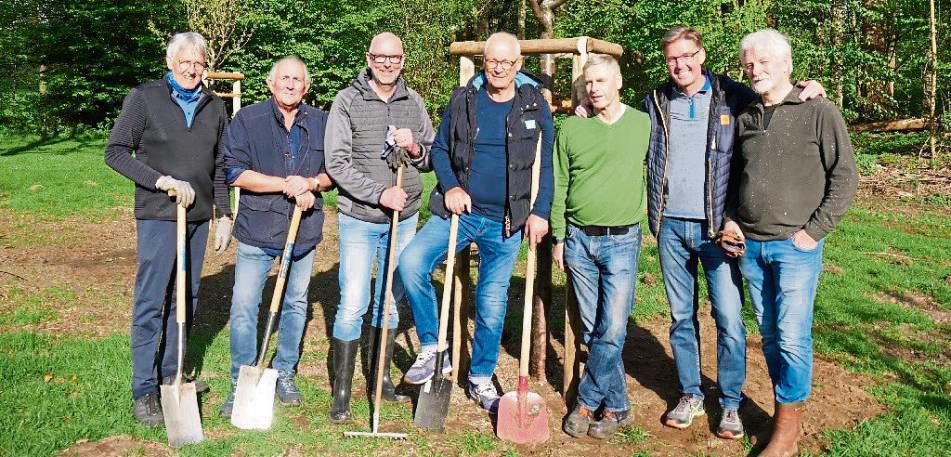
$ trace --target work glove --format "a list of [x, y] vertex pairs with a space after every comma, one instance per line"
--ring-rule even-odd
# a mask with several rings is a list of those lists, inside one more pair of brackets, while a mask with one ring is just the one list
[[214, 242], [214, 248], [216, 253], [221, 253], [227, 250], [231, 239], [233, 222], [230, 217], [224, 216], [218, 219], [216, 226]]
[[725, 250], [728, 256], [733, 257], [741, 257], [745, 252], [745, 239], [733, 231], [720, 231], [717, 236], [720, 247]]
[[192, 187], [188, 182], [176, 179], [168, 175], [162, 176], [155, 182], [155, 187], [166, 192], [173, 190], [175, 191], [176, 204], [177, 203], [187, 208], [191, 206], [195, 198], [195, 193]]
[[396, 145], [395, 136], [396, 130], [395, 126], [390, 125], [388, 127], [381, 157], [386, 161], [391, 170], [395, 170], [402, 166], [408, 166], [410, 163], [410, 158], [407, 151], [403, 148]]

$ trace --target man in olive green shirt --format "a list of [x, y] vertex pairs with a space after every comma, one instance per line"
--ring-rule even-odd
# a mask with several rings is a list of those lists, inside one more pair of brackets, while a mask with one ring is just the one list
[[[586, 91], [596, 114], [590, 118], [574, 117], [566, 120], [557, 136], [553, 161], [555, 186], [551, 218], [551, 225], [555, 241], [553, 256], [558, 268], [566, 270], [575, 291], [581, 317], [583, 342], [589, 347], [588, 360], [578, 388], [577, 404], [562, 426], [567, 434], [577, 437], [588, 435], [601, 439], [607, 438], [632, 419], [626, 388], [626, 378], [621, 353], [626, 337], [626, 325], [632, 309], [641, 237], [640, 223], [645, 213], [643, 165], [647, 150], [651, 125], [647, 115], [620, 103], [620, 92], [622, 81], [617, 60], [607, 55], [592, 55], [583, 69]], [[603, 406], [603, 415], [595, 421], [594, 413]]]

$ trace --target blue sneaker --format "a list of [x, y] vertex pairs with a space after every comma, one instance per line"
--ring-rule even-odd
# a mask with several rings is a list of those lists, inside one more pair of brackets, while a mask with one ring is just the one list
[[[423, 384], [430, 380], [434, 375], [435, 367], [436, 351], [425, 351], [418, 354], [416, 360], [404, 376], [404, 381], [409, 384], [418, 385]], [[446, 375], [450, 374], [452, 370], [450, 354], [446, 351], [444, 352], [442, 374]]]
[[497, 412], [500, 397], [494, 385], [490, 382], [479, 384], [475, 384], [470, 381], [468, 384], [467, 392], [469, 397], [475, 401], [480, 407], [492, 414], [496, 414]]

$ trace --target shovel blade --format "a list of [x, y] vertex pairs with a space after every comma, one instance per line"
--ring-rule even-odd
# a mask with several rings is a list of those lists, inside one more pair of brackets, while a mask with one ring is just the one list
[[452, 381], [438, 376], [424, 384], [420, 391], [413, 423], [418, 427], [429, 431], [443, 433], [445, 422], [448, 412], [452, 389]]
[[271, 428], [274, 414], [274, 400], [276, 384], [278, 373], [273, 369], [262, 369], [250, 366], [241, 366], [235, 392], [235, 399], [230, 422], [237, 428], [249, 430], [266, 430]]
[[520, 444], [537, 444], [545, 442], [550, 438], [549, 419], [550, 414], [544, 399], [541, 395], [533, 392], [524, 392], [521, 399], [518, 392], [508, 392], [500, 400], [498, 410], [497, 434], [500, 439]]
[[169, 445], [174, 448], [203, 441], [203, 436], [196, 389], [194, 383], [177, 383], [179, 384], [164, 385], [160, 387], [164, 421]]

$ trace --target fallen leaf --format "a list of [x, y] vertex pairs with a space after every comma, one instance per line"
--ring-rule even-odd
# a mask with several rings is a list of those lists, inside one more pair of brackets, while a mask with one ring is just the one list
[[44, 383], [48, 383], [55, 377], [50, 373], [46, 373], [44, 376]]

